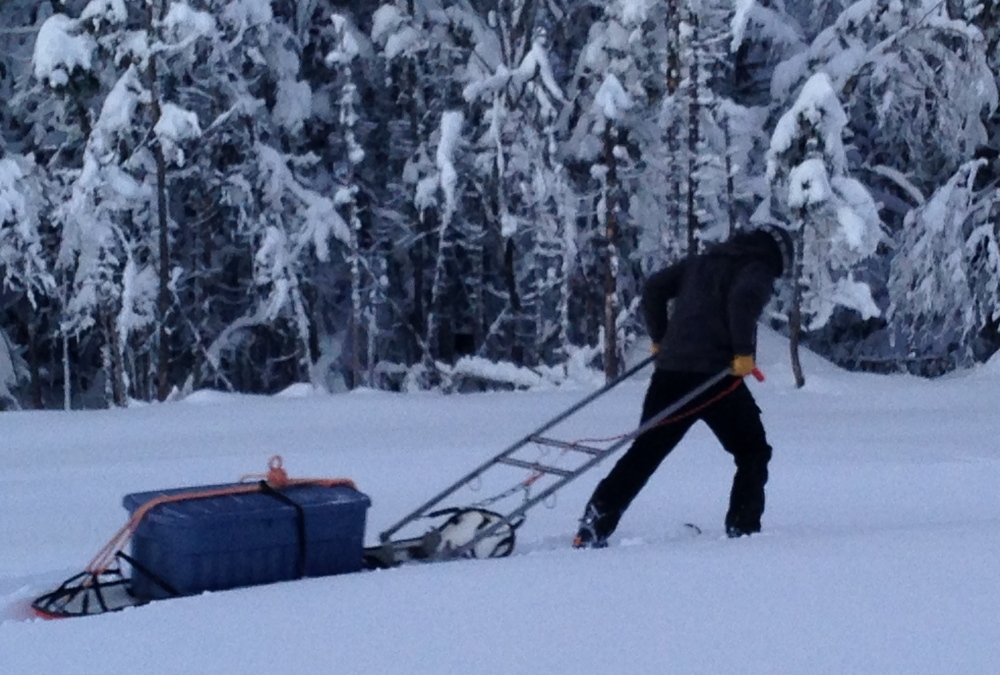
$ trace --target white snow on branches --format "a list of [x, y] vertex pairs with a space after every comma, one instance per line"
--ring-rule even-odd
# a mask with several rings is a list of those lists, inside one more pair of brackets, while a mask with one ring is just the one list
[[162, 107], [160, 119], [154, 127], [154, 133], [159, 141], [165, 155], [169, 159], [181, 167], [184, 163], [184, 153], [181, 148], [182, 142], [200, 137], [202, 133], [196, 113], [187, 110], [172, 103], [165, 103]]
[[338, 45], [325, 57], [325, 61], [328, 66], [349, 63], [357, 57], [361, 50], [357, 40], [353, 34], [349, 21], [344, 17], [338, 14], [335, 14], [330, 18], [338, 37]]
[[55, 14], [47, 19], [41, 27], [36, 40], [32, 62], [35, 77], [53, 87], [62, 87], [68, 83], [70, 74], [76, 69], [91, 71], [93, 54], [97, 44], [90, 35], [80, 32], [79, 22], [62, 14]]
[[212, 37], [216, 31], [216, 23], [214, 18], [208, 13], [196, 10], [183, 2], [174, 2], [162, 22], [167, 35], [174, 42], [181, 46], [201, 37]]
[[16, 185], [23, 177], [23, 172], [16, 162], [9, 158], [0, 160], [0, 225], [21, 221], [21, 216], [26, 210], [27, 205], [23, 195], [16, 189]]
[[848, 121], [828, 75], [818, 72], [807, 81], [794, 104], [780, 119], [771, 138], [767, 170], [769, 178], [773, 180], [778, 169], [776, 156], [790, 149], [793, 142], [801, 133], [801, 125], [808, 124], [816, 129], [825, 142], [824, 153], [830, 162], [833, 173], [840, 174], [846, 171], [846, 156], [842, 141], [842, 133]]
[[454, 165], [454, 156], [461, 134], [462, 127], [464, 123], [464, 114], [460, 111], [447, 111], [442, 115], [440, 139], [436, 155], [436, 163], [440, 177], [440, 186], [445, 198], [445, 208], [447, 213], [453, 213], [456, 206], [456, 195], [457, 172]]
[[257, 144], [256, 149], [261, 171], [260, 186], [264, 194], [264, 201], [277, 213], [285, 212], [287, 205], [298, 219], [300, 228], [297, 234], [292, 235], [296, 254], [307, 245], [313, 244], [317, 259], [324, 261], [329, 260], [329, 241], [331, 237], [346, 244], [350, 239], [350, 233], [347, 225], [337, 211], [334, 201], [301, 184], [288, 166], [286, 156], [264, 144]]
[[826, 167], [822, 159], [814, 158], [807, 160], [792, 168], [789, 174], [789, 186], [788, 205], [794, 209], [822, 204], [828, 200], [832, 193]]
[[559, 102], [565, 102], [565, 97], [555, 78], [544, 40], [536, 39], [518, 67], [512, 70], [501, 64], [492, 75], [470, 83], [463, 91], [463, 97], [470, 102], [485, 95], [491, 95], [501, 90], [508, 85], [523, 86], [537, 75], [546, 91]]
[[313, 91], [307, 82], [288, 78], [278, 82], [274, 108], [272, 114], [275, 120], [291, 133], [298, 133], [302, 128], [306, 119], [310, 116], [313, 108]]
[[735, 0], [735, 10], [730, 23], [732, 34], [732, 38], [730, 46], [731, 53], [735, 53], [742, 44], [750, 14], [756, 4], [756, 0]]
[[148, 265], [140, 266], [133, 257], [129, 256], [122, 274], [121, 309], [118, 316], [117, 325], [120, 340], [127, 340], [129, 336], [153, 324], [156, 317], [155, 306], [158, 290], [158, 277], [156, 268]]
[[615, 120], [621, 119], [623, 113], [633, 106], [630, 98], [615, 75], [609, 74], [602, 83], [595, 96], [593, 107], [604, 119]]
[[96, 26], [100, 27], [102, 21], [117, 25], [125, 22], [127, 18], [127, 9], [124, 0], [91, 0], [81, 14], [80, 19], [81, 22], [93, 21]]

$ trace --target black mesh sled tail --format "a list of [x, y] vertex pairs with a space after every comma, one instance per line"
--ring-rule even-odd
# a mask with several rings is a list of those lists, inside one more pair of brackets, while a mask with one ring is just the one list
[[180, 595], [177, 591], [157, 576], [137, 563], [128, 555], [120, 551], [115, 554], [117, 565], [101, 572], [82, 572], [66, 580], [57, 588], [36, 598], [31, 605], [34, 612], [42, 618], [53, 619], [96, 615], [120, 610], [129, 607], [145, 604], [148, 600], [134, 597], [130, 590], [130, 579], [123, 574], [120, 563], [123, 560], [132, 566], [133, 574], [143, 574], [147, 576], [173, 596]]

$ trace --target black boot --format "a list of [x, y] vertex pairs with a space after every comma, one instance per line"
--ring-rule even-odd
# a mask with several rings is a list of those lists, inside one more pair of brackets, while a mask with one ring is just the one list
[[726, 516], [725, 523], [726, 534], [730, 538], [736, 538], [746, 536], [760, 532], [761, 528], [760, 521], [760, 512], [755, 508], [743, 508], [737, 507], [730, 509]]
[[592, 502], [587, 504], [584, 515], [580, 520], [580, 526], [573, 542], [573, 548], [604, 548], [608, 546], [608, 539], [615, 528], [620, 516], [604, 512], [598, 504]]
[[735, 525], [726, 525], [726, 532], [728, 538], [737, 538], [751, 535], [760, 532], [760, 527], [745, 529]]

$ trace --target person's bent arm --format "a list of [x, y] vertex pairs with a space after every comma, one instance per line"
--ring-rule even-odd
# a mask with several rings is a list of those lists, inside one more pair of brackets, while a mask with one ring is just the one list
[[685, 263], [683, 261], [658, 272], [649, 277], [644, 286], [642, 298], [642, 307], [648, 333], [654, 345], [658, 345], [666, 334], [668, 322], [667, 305], [668, 301], [677, 295]]
[[763, 263], [754, 263], [745, 266], [736, 276], [728, 298], [729, 327], [734, 356], [751, 356], [755, 355], [756, 339], [756, 326], [762, 312], [772, 293], [774, 277]]

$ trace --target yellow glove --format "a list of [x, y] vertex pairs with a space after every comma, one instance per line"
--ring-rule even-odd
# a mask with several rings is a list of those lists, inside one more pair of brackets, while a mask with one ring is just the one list
[[652, 355], [656, 355], [660, 352], [660, 348], [659, 344], [654, 342], [655, 343], [651, 343], [651, 345], [650, 350]]
[[737, 355], [732, 359], [731, 368], [732, 375], [739, 377], [744, 377], [752, 373], [756, 367], [753, 355]]

